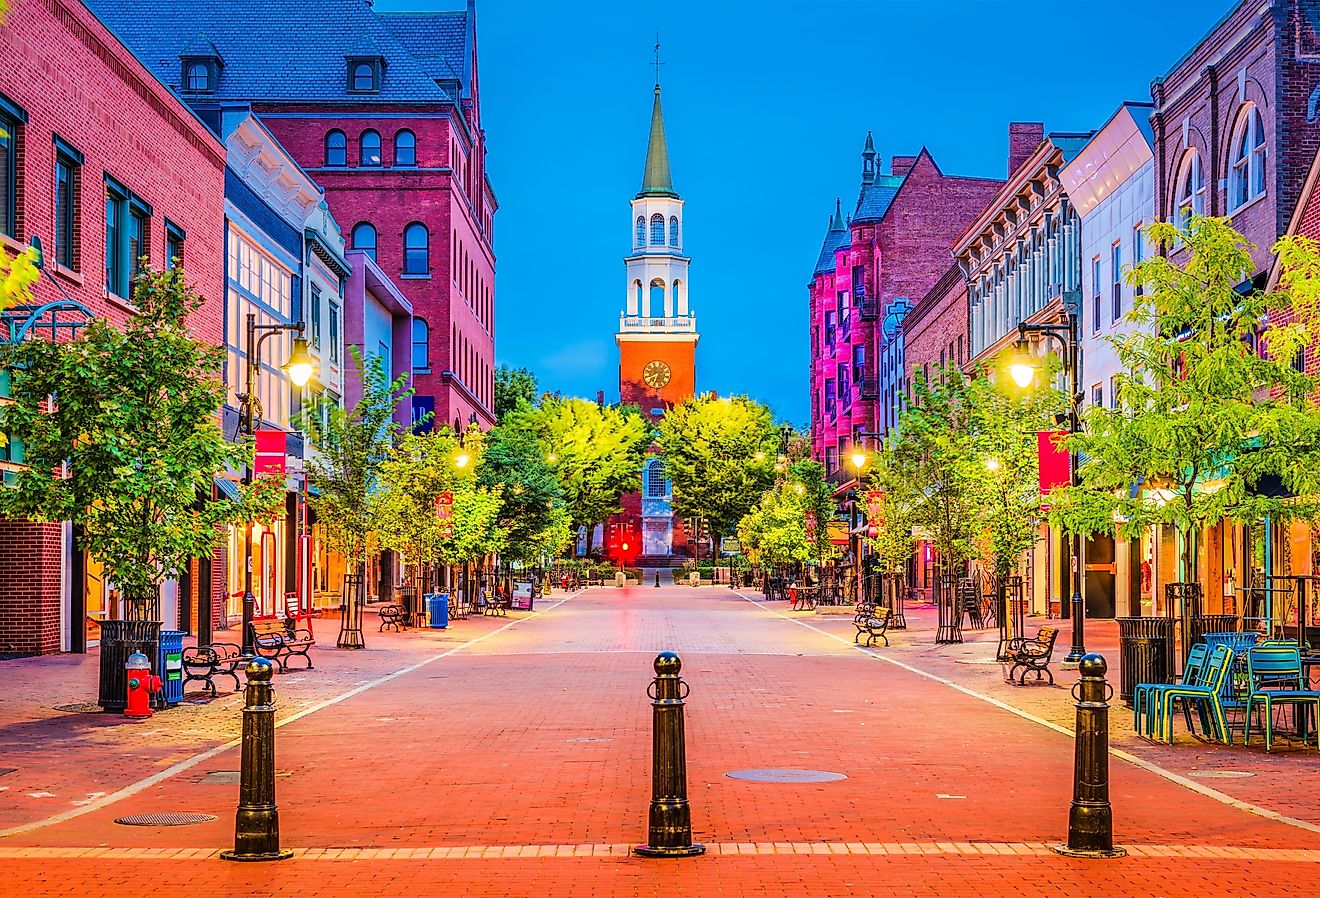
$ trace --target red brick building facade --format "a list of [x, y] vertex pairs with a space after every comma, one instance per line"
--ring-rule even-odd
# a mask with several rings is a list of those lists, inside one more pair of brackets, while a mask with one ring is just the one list
[[[133, 310], [126, 297], [134, 260], [145, 255], [153, 267], [164, 268], [168, 254], [180, 256], [193, 287], [207, 301], [189, 323], [197, 338], [218, 344], [222, 341], [224, 280], [222, 250], [224, 148], [186, 106], [181, 103], [77, 0], [16, 0], [0, 33], [0, 135], [9, 158], [0, 167], [0, 202], [8, 205], [0, 220], [0, 252], [17, 253], [35, 238], [43, 245], [45, 270], [34, 291], [34, 308], [68, 298], [92, 315], [123, 323]], [[0, 654], [38, 654], [80, 648], [86, 637], [86, 569], [66, 525], [0, 521], [0, 541], [7, 549], [0, 567]], [[23, 312], [0, 325], [0, 342], [16, 338], [27, 316]], [[20, 447], [9, 445], [0, 456], [0, 469], [22, 462]], [[119, 218], [120, 229], [107, 228], [107, 215]], [[61, 321], [76, 319], [80, 312], [62, 313]], [[211, 589], [223, 593], [222, 577]]]

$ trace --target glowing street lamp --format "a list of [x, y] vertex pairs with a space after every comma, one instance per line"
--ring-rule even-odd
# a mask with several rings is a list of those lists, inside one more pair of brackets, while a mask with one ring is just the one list
[[1034, 358], [1030, 353], [1025, 337], [1020, 337], [1014, 347], [1014, 355], [1008, 366], [1010, 377], [1019, 388], [1025, 389], [1031, 385], [1035, 378], [1037, 371], [1037, 364]]

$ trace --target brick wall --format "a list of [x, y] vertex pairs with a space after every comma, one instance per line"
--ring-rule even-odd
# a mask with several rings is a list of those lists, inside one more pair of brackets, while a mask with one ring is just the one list
[[62, 583], [62, 527], [58, 524], [41, 524], [0, 519], [0, 543], [6, 547], [6, 558], [18, 560], [4, 563], [0, 583], [0, 656], [45, 654], [59, 651]]
[[958, 265], [951, 265], [930, 292], [905, 317], [903, 323], [905, 362], [908, 374], [915, 368], [927, 368], [933, 372], [939, 365], [942, 351], [947, 358], [951, 344], [956, 357], [960, 337], [964, 355], [957, 363], [965, 362], [967, 349], [968, 298], [966, 282]]

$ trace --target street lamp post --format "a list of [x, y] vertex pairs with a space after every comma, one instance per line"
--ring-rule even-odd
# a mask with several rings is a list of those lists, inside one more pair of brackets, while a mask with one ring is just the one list
[[[1018, 324], [1019, 336], [1015, 346], [1016, 357], [1009, 367], [1010, 376], [1019, 387], [1025, 388], [1031, 384], [1036, 375], [1036, 365], [1031, 361], [1026, 336], [1029, 332], [1040, 334], [1057, 342], [1064, 352], [1064, 365], [1068, 378], [1068, 432], [1070, 436], [1080, 432], [1080, 345], [1078, 335], [1078, 315], [1069, 311], [1066, 324]], [[1072, 622], [1072, 646], [1064, 661], [1069, 664], [1078, 664], [1086, 653], [1084, 642], [1084, 624], [1085, 612], [1081, 589], [1081, 536], [1075, 532], [1069, 538], [1070, 606]], [[1069, 449], [1070, 485], [1077, 487], [1079, 480], [1076, 449]]]
[[[292, 332], [296, 334], [287, 363], [283, 366], [295, 386], [302, 387], [309, 381], [315, 366], [308, 353], [306, 341], [302, 336], [305, 326], [302, 321], [292, 324], [257, 324], [255, 313], [248, 313], [246, 317], [246, 353], [245, 392], [238, 395], [241, 405], [241, 430], [248, 438], [255, 438], [257, 420], [260, 415], [260, 403], [255, 393], [256, 380], [260, 373], [260, 355], [262, 346], [268, 338], [278, 333]], [[244, 566], [244, 585], [241, 644], [243, 654], [249, 656], [254, 654], [252, 627], [255, 603], [253, 587], [253, 561], [252, 552], [253, 522], [250, 518], [245, 525]], [[255, 458], [245, 466], [244, 485], [250, 487], [254, 479]]]
[[854, 548], [853, 553], [853, 561], [856, 571], [857, 593], [857, 602], [863, 601], [863, 583], [861, 551], [862, 547], [861, 535], [858, 531], [861, 525], [858, 505], [861, 493], [861, 474], [868, 457], [864, 449], [855, 448], [851, 455], [851, 460], [855, 469], [856, 477], [856, 485], [853, 491], [853, 497], [850, 533]]

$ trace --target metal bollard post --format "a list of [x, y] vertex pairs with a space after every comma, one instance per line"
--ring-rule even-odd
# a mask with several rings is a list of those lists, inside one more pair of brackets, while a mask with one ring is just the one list
[[655, 587], [658, 588], [660, 587], [660, 576], [658, 570], [655, 574]]
[[681, 660], [675, 652], [661, 652], [654, 661], [655, 679], [648, 691], [653, 707], [653, 743], [652, 798], [649, 811], [648, 844], [633, 848], [636, 854], [645, 857], [689, 857], [703, 854], [706, 846], [692, 843], [690, 812], [687, 794], [684, 726], [684, 699], [688, 693], [687, 684], [680, 678]]
[[1105, 679], [1108, 664], [1099, 653], [1087, 653], [1079, 662], [1080, 680], [1074, 685], [1073, 693], [1076, 703], [1074, 793], [1070, 809], [1067, 845], [1054, 846], [1054, 852], [1070, 857], [1113, 858], [1126, 856], [1125, 849], [1113, 846], [1112, 811], [1109, 798], [1108, 702], [1114, 692]]
[[255, 656], [246, 666], [247, 684], [242, 733], [240, 797], [236, 817], [234, 849], [220, 852], [223, 859], [235, 861], [269, 861], [289, 858], [293, 851], [280, 849], [278, 811], [275, 801], [275, 774], [274, 689], [271, 683], [275, 666], [267, 659]]

